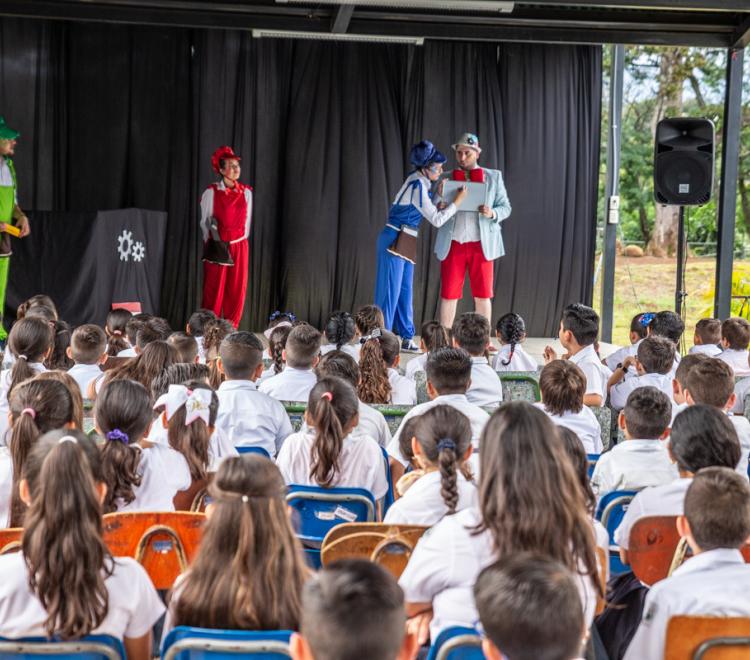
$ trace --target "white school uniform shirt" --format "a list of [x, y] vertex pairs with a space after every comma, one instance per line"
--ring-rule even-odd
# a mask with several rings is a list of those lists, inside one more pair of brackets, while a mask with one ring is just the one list
[[673, 407], [676, 405], [673, 400], [672, 376], [669, 374], [648, 373], [643, 375], [623, 379], [622, 381], [612, 386], [609, 392], [610, 402], [611, 407], [616, 410], [622, 410], [625, 406], [628, 396], [635, 390], [642, 387], [652, 386], [665, 393], [671, 402]]
[[465, 394], [448, 394], [439, 396], [432, 400], [413, 407], [404, 417], [396, 433], [386, 448], [389, 455], [405, 467], [409, 463], [400, 451], [399, 440], [400, 433], [407, 421], [413, 417], [423, 414], [433, 407], [440, 405], [449, 405], [467, 416], [470, 422], [472, 431], [472, 444], [475, 454], [479, 448], [479, 440], [482, 432], [490, 416], [487, 412], [478, 406], [469, 402]]
[[591, 484], [595, 494], [600, 498], [610, 492], [618, 490], [638, 490], [651, 486], [657, 486], [669, 483], [678, 477], [677, 467], [672, 463], [664, 442], [657, 439], [632, 439], [617, 444], [609, 451], [601, 455], [594, 469], [591, 480]]
[[300, 369], [288, 366], [280, 373], [271, 377], [260, 385], [258, 390], [280, 401], [308, 402], [310, 392], [317, 382], [317, 377], [312, 369]]
[[[208, 472], [215, 472], [225, 458], [240, 455], [223, 429], [216, 427], [209, 441], [209, 463]], [[169, 447], [168, 430], [164, 428], [159, 418], [152, 425], [151, 430], [146, 440], [151, 443]]]
[[[370, 492], [377, 501], [383, 498], [388, 489], [385, 462], [380, 447], [374, 439], [366, 436], [351, 434], [344, 439], [339, 460], [339, 472], [334, 476], [331, 486], [336, 487], [361, 488]], [[283, 444], [276, 459], [277, 466], [287, 484], [305, 485], [318, 486], [310, 475], [311, 453], [316, 433], [312, 430], [291, 434]]]
[[664, 656], [667, 626], [670, 618], [680, 616], [750, 617], [750, 567], [746, 564], [740, 550], [721, 548], [701, 553], [689, 559], [670, 576], [652, 586], [646, 597], [641, 622], [625, 654], [625, 660], [640, 660], [648, 658], [660, 658]]
[[[112, 574], [103, 580], [108, 593], [108, 611], [101, 624], [93, 630], [90, 634], [110, 635], [120, 640], [127, 638], [139, 638], [146, 634], [163, 614], [165, 609], [145, 569], [134, 559], [127, 557], [116, 557]], [[47, 614], [38, 598], [29, 588], [28, 568], [20, 551], [0, 556], [0, 637], [17, 638], [33, 636], [46, 636], [44, 625]]]
[[750, 390], [750, 377], [745, 377], [738, 381], [735, 386], [735, 390], [736, 400], [735, 404], [731, 410], [732, 413], [743, 415], [745, 409], [744, 400]]
[[[9, 410], [8, 393], [11, 381], [11, 369], [5, 369], [0, 374], [0, 437], [5, 438], [5, 444], [8, 445], [10, 425], [8, 419]], [[28, 366], [37, 373], [42, 373], [48, 371], [42, 363], [29, 362]]]
[[524, 350], [520, 344], [516, 344], [509, 364], [505, 365], [503, 362], [509, 360], [511, 346], [508, 343], [500, 346], [492, 364], [493, 369], [498, 372], [517, 371], [537, 371], [539, 367], [538, 362]]
[[82, 396], [84, 399], [88, 398], [87, 393], [89, 384], [95, 379], [101, 376], [103, 373], [98, 364], [76, 364], [66, 372], [74, 379], [80, 388]]
[[471, 382], [470, 386], [466, 393], [467, 399], [474, 404], [480, 406], [497, 407], [502, 401], [503, 395], [501, 382], [497, 372], [490, 366], [486, 357], [481, 356], [479, 357], [472, 357]]
[[405, 368], [405, 377], [415, 381], [416, 378], [416, 372], [425, 371], [425, 367], [428, 356], [428, 353], [424, 353], [409, 360]]
[[392, 368], [388, 368], [388, 377], [391, 388], [391, 403], [394, 405], [414, 405], [417, 403], [416, 384], [413, 380], [399, 374], [397, 370]]
[[[385, 417], [376, 409], [359, 400], [359, 424], [351, 431], [352, 435], [367, 436], [375, 440], [381, 447], [385, 448], [391, 440], [392, 436]], [[305, 432], [309, 430], [307, 423], [303, 420], [300, 431]]]
[[[422, 476], [410, 486], [403, 496], [396, 500], [387, 511], [383, 522], [391, 524], [404, 524], [433, 526], [445, 517], [448, 513], [447, 507], [441, 494], [441, 476], [439, 470], [433, 470]], [[478, 508], [478, 493], [476, 484], [472, 481], [468, 481], [459, 469], [457, 475], [458, 502], [456, 508], [456, 512], [469, 508]]]
[[357, 344], [348, 343], [342, 345], [340, 349], [337, 349], [335, 344], [325, 344], [321, 346], [320, 352], [321, 356], [333, 351], [339, 350], [349, 355], [358, 363], [360, 358], [361, 344], [357, 343]]
[[748, 477], [748, 466], [750, 458], [750, 422], [743, 415], [734, 415], [729, 413], [730, 420], [734, 426], [737, 433], [740, 445], [741, 453], [740, 462], [735, 470], [746, 478]]
[[264, 370], [259, 378], [255, 381], [257, 386], [269, 379], [277, 374], [273, 365], [272, 366]]
[[157, 444], [152, 447], [141, 450], [141, 457], [138, 468], [138, 472], [141, 476], [141, 485], [134, 488], [135, 499], [128, 504], [117, 502], [117, 512], [152, 511], [175, 511], [173, 500], [178, 491], [188, 490], [192, 483], [190, 471], [186, 460], [182, 454], [168, 446]]
[[271, 457], [276, 455], [283, 442], [294, 430], [284, 407], [279, 401], [258, 390], [256, 384], [250, 380], [227, 380], [222, 383], [217, 391], [219, 402], [219, 410], [215, 426], [222, 429], [229, 439], [232, 445], [245, 447], [254, 446], [262, 447]]
[[688, 477], [684, 478], [681, 477], [671, 482], [660, 486], [646, 488], [638, 493], [630, 503], [620, 524], [614, 534], [614, 539], [618, 546], [627, 550], [629, 546], [629, 536], [634, 525], [639, 519], [652, 516], [676, 516], [683, 515], [685, 496], [688, 488], [692, 482], [692, 478]]
[[750, 376], [750, 365], [748, 361], [749, 350], [745, 350], [725, 349], [715, 357], [727, 363], [733, 370], [736, 377]]
[[568, 359], [578, 366], [583, 372], [586, 377], [586, 390], [585, 394], [597, 394], [602, 396], [603, 403], [607, 399], [607, 383], [613, 372], [608, 367], [602, 364], [592, 344], [583, 348], [583, 349]]
[[[479, 619], [473, 596], [473, 588], [479, 573], [496, 559], [490, 532], [486, 531], [476, 536], [471, 530], [480, 523], [480, 514], [477, 508], [469, 508], [452, 515], [446, 516], [421, 537], [399, 581], [407, 602], [432, 603], [434, 616], [430, 624], [430, 637], [434, 642], [441, 630], [453, 626], [476, 627]], [[592, 582], [587, 578], [579, 578], [579, 591], [581, 595], [586, 628], [591, 624], [596, 606], [596, 594]]]
[[677, 416], [689, 406], [687, 402], [682, 403], [678, 403], [674, 402], [672, 408], [672, 419], [670, 425], [670, 429], [674, 422]]
[[715, 344], [702, 344], [692, 346], [689, 350], [689, 354], [704, 354], [710, 357], [717, 357], [722, 351], [721, 347]]
[[0, 528], [8, 528], [10, 523], [10, 515], [12, 491], [13, 470], [12, 459], [9, 448], [3, 445], [0, 449]]
[[135, 350], [135, 347], [129, 347], [118, 352], [116, 357], [137, 357], [137, 354]]
[[577, 413], [569, 410], [564, 411], [562, 415], [553, 414], [546, 409], [543, 403], [533, 404], [546, 413], [555, 425], [565, 427], [573, 431], [579, 438], [587, 454], [601, 454], [603, 447], [601, 436], [601, 428], [596, 417], [589, 407], [585, 406]]
[[638, 347], [643, 340], [641, 339], [635, 343], [621, 348], [609, 355], [604, 361], [607, 367], [612, 371], [614, 371], [617, 365], [623, 362], [628, 357], [635, 357], [637, 354]]

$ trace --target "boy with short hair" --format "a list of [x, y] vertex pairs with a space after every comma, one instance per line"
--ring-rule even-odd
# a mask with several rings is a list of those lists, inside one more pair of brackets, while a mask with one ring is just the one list
[[437, 405], [449, 405], [466, 415], [470, 422], [472, 430], [472, 443], [474, 450], [472, 458], [477, 455], [481, 433], [490, 416], [485, 410], [469, 401], [466, 394], [471, 381], [472, 365], [471, 356], [463, 349], [446, 347], [429, 353], [425, 366], [427, 382], [427, 393], [431, 400], [413, 407], [404, 417], [398, 430], [386, 448], [391, 460], [392, 475], [394, 483], [401, 477], [408, 462], [401, 452], [399, 440], [400, 434], [408, 420], [423, 413]]
[[[601, 363], [594, 346], [598, 336], [599, 328], [599, 317], [595, 310], [582, 304], [576, 303], [567, 306], [563, 312], [558, 335], [560, 341], [567, 353], [567, 358], [581, 369], [586, 377], [586, 393], [584, 397], [584, 404], [590, 406], [603, 406], [606, 399], [607, 391], [607, 384], [612, 374], [611, 370], [605, 365]], [[547, 346], [544, 351], [545, 364], [559, 358], [551, 346]]]
[[462, 348], [468, 352], [471, 357], [472, 365], [470, 386], [466, 393], [467, 398], [470, 402], [480, 406], [498, 406], [502, 400], [502, 384], [497, 373], [490, 365], [486, 355], [490, 341], [490, 322], [482, 315], [474, 312], [470, 312], [461, 315], [454, 323], [452, 328], [453, 342], [454, 347]]
[[667, 628], [670, 618], [681, 615], [727, 617], [750, 617], [750, 567], [745, 562], [740, 550], [750, 536], [750, 484], [729, 468], [715, 467], [702, 469], [694, 478], [685, 496], [684, 515], [677, 518], [677, 527], [681, 537], [685, 538], [694, 555], [674, 571], [672, 575], [652, 586], [645, 600], [643, 617], [625, 656], [625, 660], [638, 660], [664, 657]]
[[500, 559], [481, 571], [474, 587], [474, 597], [484, 633], [482, 648], [486, 660], [500, 660], [505, 657], [511, 660], [571, 660], [581, 657], [582, 649], [587, 634], [577, 579], [567, 568], [558, 562], [540, 555], [524, 553]]
[[125, 331], [130, 347], [119, 352], [116, 357], [136, 357], [138, 353], [136, 349], [137, 341], [137, 334], [153, 316], [147, 313], [139, 313], [134, 315], [126, 322]]
[[741, 457], [736, 471], [747, 478], [748, 462], [750, 455], [750, 422], [743, 415], [736, 415], [729, 412], [734, 406], [736, 400], [734, 378], [731, 368], [727, 363], [717, 358], [707, 358], [700, 362], [689, 371], [687, 379], [686, 399], [689, 405], [697, 403], [713, 406], [728, 414], [730, 421], [735, 426], [741, 447]]
[[[613, 409], [618, 410], [623, 409], [630, 393], [638, 388], [650, 385], [665, 393], [671, 400], [672, 392], [672, 378], [671, 373], [674, 362], [675, 346], [668, 338], [657, 336], [649, 336], [639, 343], [636, 356], [626, 358], [624, 362], [617, 365], [608, 383], [610, 403]], [[631, 364], [635, 365], [638, 375], [631, 378], [625, 378], [627, 370]]]
[[86, 324], [76, 328], [72, 334], [70, 346], [66, 350], [68, 357], [74, 361], [75, 365], [69, 369], [67, 373], [74, 378], [80, 389], [83, 398], [87, 398], [88, 387], [92, 380], [98, 378], [103, 374], [100, 365], [107, 360], [107, 341], [105, 331], [95, 324]]
[[663, 392], [652, 386], [644, 386], [635, 390], [629, 395], [624, 408], [619, 416], [618, 423], [627, 440], [616, 445], [608, 452], [602, 454], [594, 469], [590, 484], [599, 499], [610, 492], [618, 490], [639, 490], [649, 486], [656, 486], [669, 483], [679, 476], [662, 441], [668, 434], [672, 410], [671, 401]]
[[272, 457], [276, 455], [283, 442], [293, 431], [288, 415], [280, 402], [257, 389], [255, 382], [263, 371], [263, 345], [254, 333], [239, 331], [228, 335], [220, 344], [217, 368], [226, 377], [217, 391], [219, 402], [219, 411], [216, 422], [217, 429], [222, 429], [234, 447], [258, 446], [262, 448]]
[[179, 331], [170, 334], [166, 342], [175, 348], [178, 354], [177, 362], [182, 363], [197, 363], [199, 358], [198, 348], [198, 344], [195, 338], [185, 332]]
[[357, 559], [336, 561], [313, 574], [303, 588], [300, 628], [299, 633], [293, 633], [290, 643], [291, 656], [295, 660], [351, 660], [358, 657], [367, 660], [412, 660], [419, 649], [415, 636], [406, 633], [406, 612], [403, 592], [391, 574], [375, 563]]
[[[321, 358], [315, 370], [316, 375], [318, 379], [333, 376], [341, 378], [350, 383], [356, 391], [360, 381], [361, 375], [358, 364], [351, 355], [343, 351], [334, 350], [329, 352]], [[381, 447], [386, 447], [391, 440], [392, 436], [386, 420], [381, 412], [359, 400], [359, 423], [352, 432], [355, 435], [366, 435], [376, 440]]]
[[287, 367], [280, 373], [267, 379], [261, 383], [259, 390], [280, 401], [297, 401], [307, 403], [310, 392], [317, 382], [317, 378], [313, 369], [318, 364], [322, 334], [309, 323], [298, 323], [290, 332], [282, 355]]
[[539, 382], [542, 400], [537, 406], [544, 410], [555, 424], [571, 429], [580, 439], [587, 454], [598, 454], [602, 452], [601, 430], [595, 414], [583, 403], [586, 387], [586, 377], [578, 366], [568, 360], [553, 360], [542, 369]]
[[722, 324], [719, 319], [709, 318], [705, 318], [699, 320], [696, 324], [694, 335], [694, 344], [689, 350], [689, 354], [704, 354], [710, 357], [716, 357], [722, 350], [719, 346], [721, 339], [721, 330]]
[[727, 363], [732, 369], [736, 377], [750, 376], [750, 365], [748, 361], [749, 352], [747, 347], [750, 343], [750, 322], [743, 318], [734, 317], [723, 321], [721, 329], [721, 342], [722, 352], [717, 355], [718, 359]]

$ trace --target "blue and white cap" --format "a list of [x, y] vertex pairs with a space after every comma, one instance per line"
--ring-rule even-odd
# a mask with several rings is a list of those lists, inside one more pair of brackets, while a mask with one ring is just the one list
[[433, 163], [441, 164], [446, 162], [447, 158], [439, 151], [435, 147], [432, 142], [424, 140], [419, 143], [414, 145], [411, 149], [409, 155], [409, 159], [412, 165], [417, 168], [421, 168], [426, 167]]
[[451, 146], [455, 150], [459, 148], [459, 147], [470, 148], [474, 150], [478, 153], [481, 153], [481, 149], [479, 145], [479, 140], [477, 136], [471, 133], [465, 133]]

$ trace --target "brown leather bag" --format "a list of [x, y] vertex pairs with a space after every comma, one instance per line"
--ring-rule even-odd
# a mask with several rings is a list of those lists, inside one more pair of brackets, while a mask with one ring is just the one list
[[386, 251], [413, 264], [416, 264], [417, 250], [417, 239], [418, 231], [414, 228], [403, 226], [394, 242]]

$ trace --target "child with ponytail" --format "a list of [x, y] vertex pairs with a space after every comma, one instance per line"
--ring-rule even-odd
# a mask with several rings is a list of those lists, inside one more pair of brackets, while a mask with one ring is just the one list
[[107, 355], [111, 356], [115, 356], [131, 347], [127, 337], [126, 328], [128, 322], [133, 315], [128, 309], [118, 308], [110, 311], [107, 316], [105, 327], [105, 332], [107, 339]]
[[178, 578], [171, 597], [163, 634], [167, 634], [173, 626], [184, 625], [218, 629], [273, 630], [297, 630], [299, 625], [301, 590], [309, 574], [301, 546], [291, 526], [285, 501], [286, 487], [280, 472], [270, 459], [253, 454], [227, 459], [220, 467], [208, 489], [211, 500], [206, 509], [207, 520], [198, 554], [187, 572]]
[[373, 404], [415, 405], [417, 400], [415, 382], [399, 374], [397, 370], [400, 359], [400, 342], [394, 334], [381, 328], [376, 328], [364, 340], [360, 355], [361, 382], [358, 388], [359, 397], [364, 403]]
[[75, 414], [72, 395], [64, 384], [58, 381], [33, 379], [21, 384], [13, 390], [10, 400], [11, 431], [8, 445], [0, 455], [0, 527], [20, 527], [23, 522], [25, 507], [19, 496], [18, 486], [27, 458], [41, 435], [46, 432], [64, 427], [70, 428], [75, 426]]
[[495, 358], [493, 366], [497, 372], [515, 371], [538, 371], [539, 363], [523, 349], [521, 344], [526, 338], [525, 323], [521, 316], [515, 313], [507, 313], [498, 320], [496, 327], [496, 336], [500, 342], [501, 346]]
[[352, 356], [355, 360], [359, 360], [361, 344], [357, 343], [352, 343], [357, 337], [357, 330], [354, 318], [348, 312], [335, 312], [329, 318], [325, 326], [324, 332], [327, 343], [321, 346], [321, 356], [334, 350], [340, 350]]
[[173, 499], [178, 491], [190, 489], [191, 477], [186, 460], [179, 452], [166, 445], [155, 445], [144, 448], [142, 444], [150, 429], [152, 422], [152, 408], [149, 393], [140, 383], [130, 380], [117, 380], [107, 384], [102, 390], [95, 405], [95, 419], [97, 432], [105, 440], [101, 447], [102, 467], [107, 490], [103, 503], [104, 514], [119, 511], [174, 511]]
[[112, 558], [103, 540], [101, 502], [106, 493], [99, 453], [93, 441], [79, 431], [55, 430], [41, 437], [25, 463], [19, 487], [20, 496], [29, 507], [25, 520], [21, 552], [0, 555], [0, 636], [7, 638], [38, 636], [74, 640], [90, 634], [110, 635], [123, 641], [128, 660], [145, 660], [151, 657], [151, 628], [162, 615], [164, 608], [145, 570], [133, 558]]
[[405, 377], [415, 381], [416, 373], [421, 371], [424, 372], [427, 358], [430, 353], [440, 348], [449, 347], [451, 343], [447, 329], [435, 320], [430, 320], [422, 324], [420, 334], [421, 339], [420, 343], [420, 347], [423, 353], [408, 362], [405, 369]]
[[326, 377], [320, 379], [310, 393], [305, 418], [308, 429], [289, 436], [281, 447], [277, 456], [277, 464], [287, 484], [310, 485], [326, 487], [349, 487], [362, 488], [371, 492], [376, 500], [382, 499], [388, 489], [383, 457], [379, 446], [375, 440], [365, 435], [350, 435], [359, 422], [359, 401], [352, 385], [338, 377]]
[[269, 341], [268, 354], [272, 361], [271, 366], [263, 372], [257, 381], [258, 385], [269, 378], [279, 374], [283, 371], [286, 365], [284, 356], [287, 340], [292, 329], [292, 325], [282, 325], [272, 329], [268, 337]]
[[434, 525], [447, 515], [451, 515], [466, 508], [477, 506], [477, 490], [468, 462], [472, 449], [472, 429], [468, 418], [451, 406], [439, 405], [432, 408], [417, 418], [411, 442], [413, 460], [419, 467], [422, 474], [389, 509], [384, 519], [386, 523], [399, 524]]
[[210, 441], [215, 428], [218, 409], [218, 397], [211, 387], [199, 381], [191, 381], [181, 385], [170, 385], [168, 391], [157, 400], [153, 409], [160, 413], [162, 425], [166, 429], [169, 446], [183, 456], [187, 464], [192, 482], [191, 489], [199, 483], [206, 484], [210, 463]]

